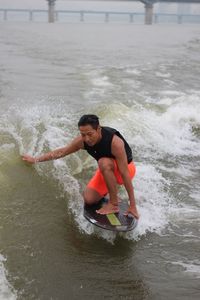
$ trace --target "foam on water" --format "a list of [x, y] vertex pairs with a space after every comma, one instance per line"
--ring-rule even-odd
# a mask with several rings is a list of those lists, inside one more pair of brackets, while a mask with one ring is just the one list
[[[8, 275], [7, 271], [4, 265], [5, 261], [6, 263], [6, 258], [2, 255], [0, 253], [0, 299], [5, 300], [12, 300], [17, 299], [17, 293], [8, 281], [7, 279]], [[15, 146], [12, 143], [8, 144], [4, 143], [6, 144], [0, 145], [0, 167], [4, 161], [5, 162], [8, 158], [7, 154], [10, 152], [12, 152]], [[0, 170], [0, 189], [8, 189], [9, 182], [9, 178], [3, 174]]]
[[196, 261], [198, 260], [189, 262], [186, 263], [182, 261], [170, 262], [170, 264], [181, 267], [182, 271], [186, 273], [188, 275], [192, 277], [200, 278], [200, 261]]
[[111, 85], [110, 81], [109, 83], [109, 78], [106, 76], [102, 76], [104, 77], [98, 77], [93, 79], [93, 83], [95, 86], [102, 87], [106, 87]]
[[85, 94], [85, 98], [93, 100], [95, 97], [95, 95], [105, 97], [106, 93], [107, 93], [114, 88], [114, 87], [108, 75], [106, 74], [104, 74], [104, 70], [100, 68], [101, 69], [93, 70], [93, 69], [88, 72], [84, 72], [86, 73], [84, 74], [88, 81], [89, 87], [90, 85], [89, 92], [88, 90]]
[[[124, 104], [117, 103], [97, 105], [93, 107], [93, 111], [100, 116], [103, 125], [107, 125], [112, 126], [120, 130], [126, 137], [133, 149], [134, 157], [143, 157], [145, 161], [135, 161], [137, 168], [137, 175], [134, 181], [135, 190], [138, 207], [141, 216], [138, 226], [135, 231], [127, 234], [123, 234], [124, 238], [137, 239], [148, 232], [156, 232], [160, 235], [169, 222], [172, 210], [176, 209], [176, 203], [172, 204], [173, 200], [167, 191], [170, 184], [169, 180], [163, 177], [161, 171], [162, 167], [158, 164], [156, 159], [168, 155], [189, 155], [194, 157], [200, 154], [200, 140], [193, 135], [192, 128], [200, 126], [200, 114], [199, 95], [180, 95], [175, 98], [173, 93], [173, 100], [167, 101], [163, 98], [157, 101], [156, 105], [163, 109], [153, 110], [150, 102], [142, 106], [138, 103], [129, 107]], [[78, 133], [75, 122], [78, 118], [78, 115], [58, 108], [51, 109], [45, 105], [39, 108], [36, 106], [29, 108], [18, 109], [15, 107], [11, 108], [9, 113], [1, 117], [0, 124], [1, 133], [10, 137], [10, 144], [6, 141], [7, 145], [17, 145], [20, 153], [28, 153], [32, 155], [39, 155], [45, 152], [62, 146], [66, 144]], [[85, 185], [85, 180], [89, 180], [89, 176], [83, 180], [76, 177], [81, 175], [85, 170], [95, 169], [96, 163], [82, 153], [77, 153], [60, 160], [55, 161], [51, 164], [38, 164], [34, 167], [43, 176], [53, 176], [60, 184], [69, 201], [68, 206], [72, 211], [81, 230], [88, 234], [94, 233], [112, 242], [115, 238], [115, 234], [110, 232], [106, 232], [91, 225], [83, 218], [82, 211], [83, 204], [82, 200], [80, 184]], [[122, 198], [126, 198], [125, 190], [122, 194]]]
[[127, 67], [126, 70], [127, 73], [130, 74], [134, 75], [139, 76], [141, 75], [141, 71], [139, 69], [135, 68], [133, 68]]
[[104, 113], [106, 119], [108, 119], [108, 113], [109, 115], [109, 123], [115, 127], [119, 128], [123, 131], [129, 134], [129, 141], [131, 140], [133, 145], [143, 151], [148, 152], [150, 149], [150, 155], [158, 155], [163, 156], [163, 154], [172, 155], [186, 155], [195, 156], [200, 155], [199, 140], [194, 137], [193, 130], [194, 127], [200, 127], [200, 100], [198, 95], [184, 95], [173, 99], [165, 98], [157, 101], [156, 105], [163, 109], [159, 112], [152, 109], [152, 106], [147, 105], [146, 107], [134, 104], [131, 108], [127, 107], [123, 104], [115, 104], [110, 106]]
[[3, 300], [13, 300], [17, 299], [17, 294], [16, 292], [9, 283], [7, 279], [7, 272], [4, 266], [4, 262], [7, 260], [0, 254], [0, 299]]
[[135, 189], [136, 193], [136, 197], [140, 212], [140, 219], [138, 227], [133, 233], [134, 238], [137, 234], [138, 236], [143, 235], [148, 232], [154, 232], [161, 233], [169, 221], [170, 207], [170, 199], [168, 195], [164, 190], [164, 187], [169, 184], [166, 179], [165, 180], [161, 174], [154, 166], [140, 163], [137, 163], [137, 176], [134, 182]]
[[[57, 127], [61, 116], [58, 117], [57, 121], [55, 115], [44, 109], [44, 110], [40, 108], [40, 111], [35, 108], [30, 111], [16, 111], [14, 116], [12, 110], [12, 119], [15, 124], [9, 122], [9, 125], [6, 129], [7, 133], [11, 134], [17, 144], [18, 143], [21, 154], [28, 151], [31, 154], [38, 155], [48, 149], [54, 149], [68, 142], [68, 138], [66, 138], [66, 128]], [[141, 220], [136, 233], [133, 238], [135, 238], [146, 233], [146, 232], [162, 228], [167, 222], [166, 218], [162, 212], [162, 204], [157, 206], [156, 214], [155, 212], [154, 206], [159, 203], [163, 203], [162, 199], [163, 195], [159, 191], [163, 188], [154, 182], [162, 182], [161, 176], [154, 167], [141, 165], [137, 168], [139, 169], [137, 182], [136, 184], [137, 196], [140, 200], [138, 204], [141, 216]], [[79, 183], [73, 175], [82, 172], [83, 168], [83, 164], [80, 158], [76, 153], [70, 158], [68, 157], [64, 159], [53, 162], [53, 169], [50, 170], [49, 176], [53, 176], [61, 184], [64, 191], [69, 197], [69, 207], [73, 212], [80, 227], [83, 231], [89, 234], [94, 233], [103, 237], [111, 241], [115, 238], [115, 234], [101, 230], [96, 228], [85, 220], [82, 215], [82, 196], [81, 196]], [[35, 167], [41, 175], [46, 176], [46, 164], [39, 164]], [[123, 116], [126, 108], [126, 106], [121, 115], [119, 115], [115, 107], [110, 107], [114, 114], [118, 115], [118, 119]], [[7, 125], [11, 116], [8, 115]], [[88, 168], [86, 162], [84, 167]], [[111, 117], [111, 124], [112, 122], [113, 114]], [[151, 194], [147, 191], [151, 189]], [[89, 165], [92, 163], [88, 160]], [[96, 166], [93, 161], [93, 166]], [[68, 117], [67, 115], [66, 122]]]
[[170, 78], [171, 76], [171, 74], [169, 73], [165, 73], [157, 72], [154, 74], [158, 77], [165, 78]]
[[[133, 112], [132, 118], [135, 118], [141, 126], [140, 130], [144, 133], [143, 140], [139, 135], [134, 138], [136, 145], [140, 147], [150, 147], [154, 150], [156, 154], [163, 155], [163, 153], [170, 155], [186, 155], [195, 156], [200, 155], [199, 140], [194, 137], [192, 129], [200, 126], [200, 113], [199, 96], [184, 95], [175, 99], [173, 105], [168, 106], [170, 100], [162, 100], [157, 102], [157, 105], [165, 103], [164, 112], [159, 114], [151, 109], [142, 109], [137, 116], [138, 111]], [[130, 115], [131, 118], [132, 111]]]

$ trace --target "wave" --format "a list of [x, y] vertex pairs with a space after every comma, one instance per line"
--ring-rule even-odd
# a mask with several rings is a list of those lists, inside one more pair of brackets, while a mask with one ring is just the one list
[[[197, 110], [195, 110], [191, 104], [193, 99], [186, 104], [182, 103], [183, 107], [180, 112], [178, 109], [180, 102], [176, 101], [172, 106], [166, 107], [162, 114], [155, 111], [150, 110], [148, 106], [144, 109], [140, 105], [129, 107], [123, 104], [107, 104], [105, 110], [105, 105], [98, 105], [92, 109], [100, 116], [102, 123], [118, 128], [126, 137], [130, 142], [134, 153], [137, 170], [137, 175], [134, 181], [135, 190], [139, 210], [141, 217], [137, 229], [131, 234], [122, 234], [126, 238], [137, 239], [149, 232], [156, 232], [160, 235], [170, 221], [169, 217], [172, 200], [168, 193], [168, 188], [169, 182], [162, 174], [161, 169], [151, 160], [166, 154], [170, 155], [175, 154], [197, 155], [199, 150], [192, 151], [194, 145], [199, 144], [199, 141], [193, 137], [189, 126], [191, 122], [199, 123], [199, 115]], [[9, 150], [8, 144], [12, 150], [13, 146], [19, 149], [20, 154], [27, 153], [34, 155], [38, 155], [42, 153], [62, 146], [66, 144], [78, 133], [76, 124], [74, 124], [75, 115], [73, 113], [73, 120], [71, 113], [56, 111], [55, 106], [53, 111], [48, 107], [44, 105], [39, 108], [35, 107], [19, 109], [12, 107], [9, 113], [3, 116], [0, 121], [0, 131], [6, 142], [1, 148], [1, 153], [4, 149], [8, 154]], [[41, 176], [54, 177], [62, 188], [68, 199], [68, 206], [74, 215], [80, 230], [88, 234], [96, 234], [108, 240], [113, 241], [116, 237], [114, 233], [107, 233], [97, 228], [90, 224], [83, 218], [82, 211], [82, 201], [81, 190], [89, 179], [97, 164], [83, 152], [79, 152], [60, 160], [53, 161], [53, 164], [39, 164], [35, 165], [36, 170]], [[127, 194], [123, 191], [121, 196], [125, 199]], [[174, 114], [176, 114], [176, 119], [172, 119]], [[175, 143], [169, 143], [169, 139]], [[77, 112], [76, 116], [78, 120]]]
[[[167, 172], [178, 175], [181, 173], [187, 177], [193, 166], [184, 167], [185, 173], [177, 166], [177, 160], [185, 159], [190, 162], [192, 158], [200, 157], [200, 141], [198, 133], [200, 126], [200, 115], [199, 94], [170, 93], [166, 90], [166, 93], [161, 92], [162, 97], [158, 99], [147, 99], [142, 103], [133, 100], [132, 105], [118, 103], [103, 104], [94, 103], [91, 113], [96, 113], [100, 117], [102, 125], [107, 125], [117, 128], [128, 140], [132, 148], [137, 169], [137, 175], [134, 181], [135, 190], [138, 207], [141, 216], [137, 229], [132, 233], [122, 235], [126, 238], [137, 239], [149, 232], [162, 233], [170, 222], [170, 213], [177, 208], [176, 196], [171, 193], [173, 178], [166, 176]], [[78, 134], [77, 121], [81, 114], [85, 113], [84, 109], [74, 112], [62, 106], [41, 104], [41, 106], [24, 107], [22, 110], [15, 106], [11, 107], [8, 113], [3, 115], [0, 120], [1, 148], [1, 159], [3, 159], [3, 152], [13, 151], [13, 147], [18, 149], [20, 154], [27, 153], [31, 155], [37, 155], [62, 146], [68, 143], [72, 138]], [[36, 171], [42, 176], [53, 177], [62, 188], [68, 200], [68, 206], [74, 215], [80, 230], [88, 234], [96, 234], [112, 242], [117, 236], [113, 233], [109, 233], [94, 227], [83, 218], [82, 211], [83, 202], [81, 192], [96, 167], [96, 163], [82, 151], [56, 161], [51, 164], [35, 164]], [[107, 89], [111, 85], [107, 85], [108, 77], [96, 82]], [[126, 194], [123, 190], [122, 198], [126, 199]], [[173, 166], [169, 166], [169, 162], [173, 162]]]
[[7, 279], [7, 275], [8, 275], [6, 270], [4, 266], [4, 262], [7, 260], [0, 254], [0, 299], [5, 300], [13, 300], [17, 299], [17, 294], [16, 292], [10, 284]]

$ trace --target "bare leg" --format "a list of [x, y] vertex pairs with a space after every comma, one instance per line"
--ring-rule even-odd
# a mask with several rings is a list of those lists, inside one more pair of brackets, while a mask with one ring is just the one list
[[118, 206], [117, 187], [117, 182], [114, 173], [114, 164], [112, 159], [108, 158], [101, 158], [98, 162], [101, 173], [102, 173], [107, 186], [110, 197], [108, 204], [104, 205], [102, 208], [97, 211], [97, 213], [102, 214], [107, 214], [120, 211], [119, 210]]
[[94, 204], [98, 203], [99, 201], [102, 197], [98, 192], [93, 189], [92, 189], [88, 187], [87, 186], [83, 193], [83, 196], [85, 204], [91, 205]]

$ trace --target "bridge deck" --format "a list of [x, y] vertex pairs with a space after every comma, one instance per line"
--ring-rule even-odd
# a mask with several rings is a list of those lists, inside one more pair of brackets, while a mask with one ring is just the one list
[[[132, 12], [122, 11], [123, 12], [115, 11], [105, 11], [83, 10], [55, 10], [55, 17], [56, 21], [59, 21], [59, 16], [68, 15], [79, 15], [80, 17], [80, 21], [82, 22], [86, 19], [83, 19], [89, 15], [104, 15], [105, 17], [105, 22], [108, 22], [112, 16], [127, 16], [127, 19], [129, 19], [129, 22], [133, 22], [135, 17], [144, 17], [145, 19], [145, 13], [136, 12]], [[34, 19], [34, 15], [41, 14], [45, 14], [45, 16], [48, 16], [48, 10], [32, 9], [34, 10], [26, 9], [0, 9], [0, 18], [2, 12], [3, 16], [3, 20], [6, 21], [11, 20], [11, 18], [9, 19], [10, 14], [12, 17], [13, 15], [12, 13], [20, 14], [22, 13], [26, 13], [29, 17], [29, 21], [33, 21]], [[155, 13], [153, 14], [154, 22], [156, 23], [162, 19], [160, 18], [172, 17], [176, 19], [178, 24], [184, 22], [185, 17], [186, 18], [194, 19], [194, 22], [200, 23], [200, 14], [196, 14], [164, 13]]]

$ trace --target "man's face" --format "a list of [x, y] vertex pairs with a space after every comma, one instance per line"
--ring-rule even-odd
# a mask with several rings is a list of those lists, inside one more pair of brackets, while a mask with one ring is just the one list
[[100, 125], [97, 129], [93, 129], [91, 125], [87, 125], [83, 126], [80, 126], [79, 129], [80, 133], [82, 137], [83, 141], [84, 142], [90, 146], [93, 146], [100, 141], [101, 137], [101, 130]]

